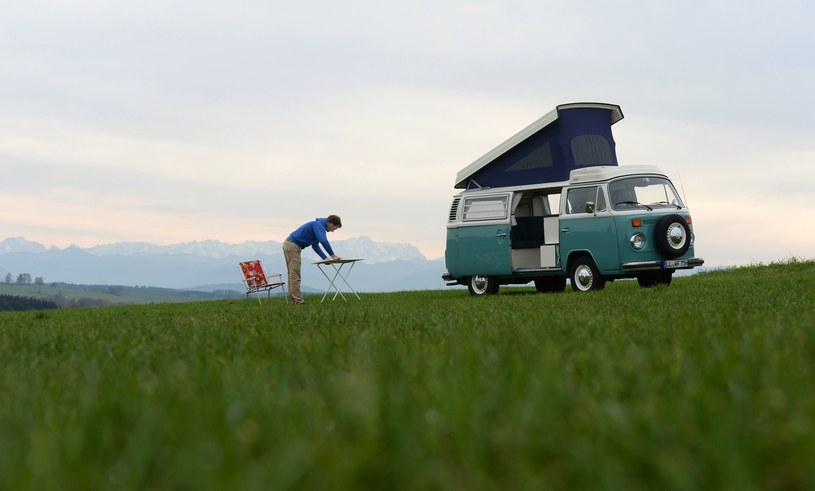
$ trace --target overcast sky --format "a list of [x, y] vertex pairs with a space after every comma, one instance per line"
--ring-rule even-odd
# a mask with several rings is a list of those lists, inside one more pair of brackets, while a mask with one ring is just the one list
[[141, 0], [137, 2], [29, 0], [4, 3], [0, 25], [0, 238], [19, 236], [58, 248], [138, 240], [162, 244], [211, 239], [234, 243], [250, 240], [281, 240], [303, 222], [335, 212], [345, 225], [331, 236], [332, 241], [364, 235], [376, 241], [414, 243], [429, 259], [444, 255], [445, 227], [456, 172], [561, 103], [591, 101], [620, 104], [626, 118], [613, 126], [620, 164], [654, 164], [664, 168], [687, 198], [694, 220], [697, 254], [713, 267], [815, 256], [815, 64], [814, 3], [803, 1], [581, 1], [289, 1]]

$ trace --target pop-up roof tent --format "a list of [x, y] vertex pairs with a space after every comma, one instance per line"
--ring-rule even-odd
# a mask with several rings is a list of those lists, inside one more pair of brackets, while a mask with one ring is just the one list
[[614, 141], [611, 130], [611, 125], [624, 118], [621, 109], [618, 105], [599, 103], [572, 103], [560, 105], [459, 172], [456, 178], [455, 188], [493, 188], [532, 184], [568, 181], [570, 173], [573, 169], [594, 166], [618, 166]]

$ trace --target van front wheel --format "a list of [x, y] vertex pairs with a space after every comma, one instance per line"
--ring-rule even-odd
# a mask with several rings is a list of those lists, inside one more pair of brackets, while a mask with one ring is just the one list
[[561, 292], [565, 289], [566, 283], [566, 277], [548, 277], [534, 280], [535, 287], [538, 292], [546, 293], [555, 292]]
[[652, 271], [644, 272], [637, 276], [638, 283], [642, 288], [647, 288], [659, 285], [663, 285], [667, 286], [671, 284], [672, 276], [673, 272], [670, 270], [661, 270], [657, 271]]
[[585, 292], [593, 290], [600, 290], [604, 288], [606, 280], [599, 272], [591, 258], [587, 256], [577, 257], [571, 267], [570, 274], [570, 280], [573, 290], [579, 292]]
[[469, 292], [472, 295], [476, 296], [497, 294], [499, 289], [499, 284], [496, 278], [493, 277], [476, 275], [469, 278], [467, 283]]

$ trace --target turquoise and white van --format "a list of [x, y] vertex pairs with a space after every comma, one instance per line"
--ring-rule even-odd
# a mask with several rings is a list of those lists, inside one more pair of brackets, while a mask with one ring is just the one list
[[666, 174], [653, 166], [618, 166], [610, 126], [623, 118], [619, 106], [595, 103], [579, 103], [560, 106], [460, 172], [455, 185], [466, 189], [454, 197], [449, 212], [445, 255], [447, 271], [442, 278], [451, 285], [465, 284], [473, 295], [496, 294], [501, 284], [525, 284], [531, 282], [542, 292], [563, 291], [568, 279], [575, 291], [601, 290], [607, 281], [622, 278], [636, 278], [643, 287], [670, 283], [674, 271], [703, 265], [703, 260], [695, 256], [692, 218], [688, 209]]

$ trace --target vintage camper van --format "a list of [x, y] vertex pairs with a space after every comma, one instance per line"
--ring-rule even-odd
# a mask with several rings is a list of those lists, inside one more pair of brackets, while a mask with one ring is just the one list
[[576, 292], [602, 289], [607, 281], [622, 278], [636, 278], [643, 287], [670, 283], [674, 271], [703, 265], [703, 260], [695, 256], [692, 218], [688, 209], [666, 174], [653, 166], [618, 166], [611, 126], [624, 117], [619, 106], [599, 103], [563, 104], [458, 173], [454, 187], [465, 189], [454, 197], [449, 211], [445, 255], [447, 271], [442, 278], [451, 285], [464, 284], [473, 295], [496, 294], [501, 284], [523, 284], [531, 282], [542, 292], [563, 291], [568, 280]]

